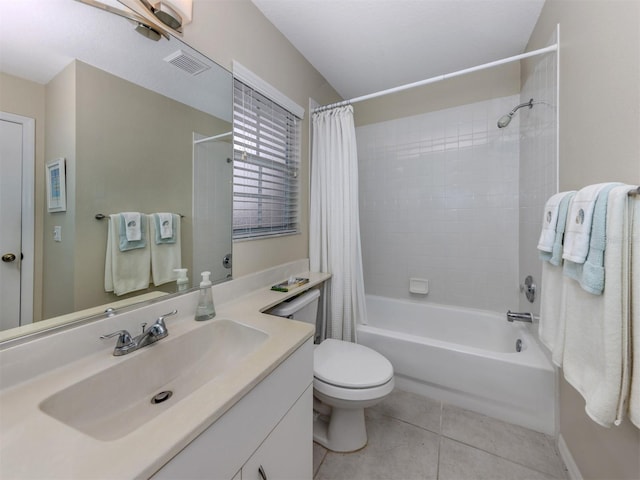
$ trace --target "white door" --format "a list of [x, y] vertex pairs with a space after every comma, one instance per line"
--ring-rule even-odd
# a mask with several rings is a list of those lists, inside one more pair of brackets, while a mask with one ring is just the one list
[[22, 180], [22, 125], [4, 120], [0, 120], [0, 226], [0, 254], [1, 258], [0, 267], [0, 330], [19, 326], [20, 316], [20, 290], [21, 278], [20, 274], [21, 258], [21, 210], [22, 194], [21, 190]]
[[29, 118], [0, 111], [0, 331], [33, 322], [34, 260], [34, 193], [35, 119]]

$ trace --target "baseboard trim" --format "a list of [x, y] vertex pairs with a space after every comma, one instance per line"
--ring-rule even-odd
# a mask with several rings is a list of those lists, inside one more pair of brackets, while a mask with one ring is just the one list
[[583, 480], [581, 473], [561, 433], [558, 437], [557, 444], [558, 450], [563, 461], [567, 469], [570, 480]]

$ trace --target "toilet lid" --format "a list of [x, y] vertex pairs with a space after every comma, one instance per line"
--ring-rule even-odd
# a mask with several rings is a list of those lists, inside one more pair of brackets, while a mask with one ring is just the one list
[[393, 376], [393, 368], [391, 364], [384, 356], [365, 346], [339, 340], [327, 339], [314, 349], [314, 376], [321, 381], [340, 387], [351, 388], [368, 388], [382, 385], [388, 382]]

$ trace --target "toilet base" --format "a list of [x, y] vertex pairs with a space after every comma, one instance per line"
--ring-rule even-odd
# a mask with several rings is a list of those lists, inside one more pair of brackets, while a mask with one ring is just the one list
[[364, 413], [364, 408], [344, 408], [332, 407], [329, 420], [324, 419], [322, 415], [314, 418], [313, 429], [313, 438], [315, 442], [332, 451], [342, 453], [347, 453], [354, 452], [361, 449], [367, 445], [367, 438]]

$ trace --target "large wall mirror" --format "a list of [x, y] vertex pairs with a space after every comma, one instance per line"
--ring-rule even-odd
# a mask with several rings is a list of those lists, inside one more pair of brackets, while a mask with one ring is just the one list
[[[175, 37], [154, 40], [139, 34], [136, 22], [74, 0], [0, 0], [0, 111], [25, 116], [34, 107], [20, 106], [20, 101], [41, 103], [36, 142], [35, 189], [36, 195], [34, 269], [21, 275], [33, 275], [32, 324], [21, 327], [7, 300], [11, 295], [3, 292], [0, 316], [5, 338], [31, 331], [39, 325], [50, 325], [101, 313], [106, 307], [118, 307], [177, 292], [175, 280], [155, 287], [152, 276], [149, 287], [119, 296], [105, 290], [105, 264], [109, 215], [121, 212], [169, 212], [181, 215], [180, 227], [181, 266], [188, 269], [189, 286], [198, 286], [200, 271], [210, 270], [215, 283], [231, 278], [232, 154], [232, 77], [229, 72]], [[58, 212], [48, 206], [46, 163], [63, 158], [67, 208]], [[14, 271], [20, 264], [19, 260], [0, 264], [5, 271]], [[7, 275], [0, 276], [2, 290], [10, 288]], [[123, 9], [127, 8], [111, 0], [107, 3]], [[1, 218], [3, 231], [8, 225]], [[2, 254], [9, 248], [1, 244]], [[6, 156], [3, 150], [3, 175]], [[11, 228], [21, 230], [18, 223]]]

